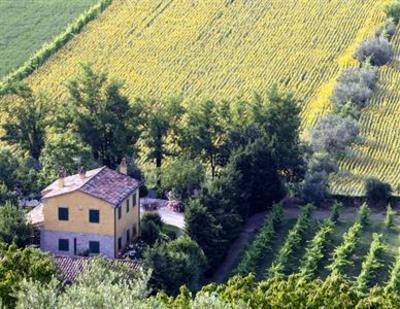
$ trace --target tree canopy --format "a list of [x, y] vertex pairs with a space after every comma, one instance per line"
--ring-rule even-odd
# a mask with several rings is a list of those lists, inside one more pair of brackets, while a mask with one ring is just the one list
[[141, 108], [140, 101], [132, 102], [135, 108], [131, 108], [128, 98], [121, 94], [122, 83], [113, 80], [109, 80], [108, 75], [104, 72], [97, 72], [93, 70], [91, 66], [86, 64], [82, 66], [81, 74], [68, 83], [69, 97], [69, 106], [71, 110], [71, 119], [74, 125], [75, 130], [81, 137], [84, 142], [91, 146], [92, 152], [94, 158], [104, 164], [114, 168], [124, 156], [131, 155], [133, 151], [140, 134], [140, 120]]
[[32, 232], [32, 227], [27, 221], [26, 216], [23, 210], [14, 205], [7, 201], [4, 205], [0, 205], [0, 242], [8, 244], [14, 244], [20, 247], [26, 246], [31, 242]]

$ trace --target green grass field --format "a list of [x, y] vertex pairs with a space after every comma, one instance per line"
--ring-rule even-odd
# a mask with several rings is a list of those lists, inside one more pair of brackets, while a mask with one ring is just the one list
[[88, 8], [97, 2], [97, 0], [0, 0], [0, 77], [5, 75], [22, 64], [44, 43], [50, 40], [61, 32], [67, 25]]

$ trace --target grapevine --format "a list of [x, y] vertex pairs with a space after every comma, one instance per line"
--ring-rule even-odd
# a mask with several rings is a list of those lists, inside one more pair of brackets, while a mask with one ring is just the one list
[[301, 276], [311, 279], [315, 274], [318, 269], [319, 264], [324, 255], [323, 249], [325, 249], [330, 237], [334, 231], [334, 223], [330, 220], [326, 220], [321, 226], [319, 230], [314, 237], [310, 242], [302, 261], [299, 272]]
[[383, 266], [382, 259], [382, 254], [384, 249], [384, 245], [382, 241], [382, 235], [374, 233], [373, 236], [373, 240], [370, 246], [369, 251], [362, 264], [362, 268], [360, 273], [356, 280], [355, 286], [357, 291], [361, 293], [365, 293], [369, 287], [376, 274], [376, 271]]
[[299, 248], [304, 240], [305, 233], [308, 228], [312, 225], [312, 213], [313, 207], [311, 204], [304, 206], [294, 226], [290, 231], [283, 245], [280, 249], [273, 263], [269, 269], [267, 269], [266, 274], [267, 277], [273, 277], [282, 274], [284, 274], [290, 264], [290, 258], [294, 252]]
[[271, 245], [274, 238], [276, 234], [276, 230], [279, 226], [282, 221], [284, 212], [281, 204], [276, 204], [273, 208], [271, 214], [261, 228], [259, 233], [255, 239], [247, 249], [244, 254], [235, 272], [235, 273], [245, 275], [251, 272], [256, 272], [256, 267], [262, 257], [266, 254], [271, 253]]

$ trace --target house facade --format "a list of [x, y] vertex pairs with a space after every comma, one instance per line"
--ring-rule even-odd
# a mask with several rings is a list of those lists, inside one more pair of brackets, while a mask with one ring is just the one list
[[119, 172], [104, 167], [86, 172], [82, 170], [77, 175], [67, 176], [61, 174], [60, 178], [46, 188], [42, 192], [43, 216], [44, 220], [40, 232], [40, 246], [42, 250], [50, 252], [57, 256], [102, 255], [111, 258], [117, 258], [119, 254], [127, 245], [133, 239], [139, 234], [140, 227], [139, 182], [127, 175], [126, 163], [122, 162]]

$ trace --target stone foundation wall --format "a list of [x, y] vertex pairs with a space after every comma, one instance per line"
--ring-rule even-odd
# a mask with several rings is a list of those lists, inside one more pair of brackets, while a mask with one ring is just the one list
[[[75, 255], [74, 252], [74, 239], [76, 239], [76, 251], [77, 255], [81, 255], [89, 250], [89, 241], [98, 241], [100, 244], [100, 254], [109, 258], [115, 258], [114, 253], [114, 237], [107, 235], [91, 234], [68, 232], [53, 231], [47, 230], [42, 229], [40, 233], [40, 246], [43, 251], [47, 251], [55, 255], [66, 255], [71, 256]], [[69, 251], [59, 251], [58, 244], [59, 239], [69, 239]]]

